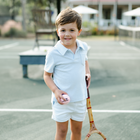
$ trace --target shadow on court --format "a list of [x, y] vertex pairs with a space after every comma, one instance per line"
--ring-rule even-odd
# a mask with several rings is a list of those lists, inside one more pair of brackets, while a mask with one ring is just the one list
[[[106, 136], [108, 140], [139, 140], [140, 120], [139, 122], [140, 114], [140, 85], [140, 64], [140, 50], [136, 48], [125, 45], [122, 46], [118, 41], [107, 39], [102, 40], [100, 39], [95, 40], [91, 38], [89, 39], [86, 38], [85, 40], [90, 47], [88, 58], [92, 78], [90, 87], [91, 101], [96, 127]], [[43, 65], [28, 65], [28, 74], [29, 78], [22, 78], [22, 67], [19, 63], [19, 58], [18, 54], [24, 51], [26, 51], [32, 48], [34, 40], [0, 40], [0, 48], [3, 47], [0, 51], [0, 125], [0, 139], [5, 140], [53, 140], [55, 133], [55, 122], [51, 118], [51, 92], [45, 84], [43, 80]], [[89, 129], [88, 116], [87, 114], [84, 123], [83, 121], [82, 140], [83, 140]], [[16, 46], [5, 48], [3, 46], [12, 44], [14, 43], [18, 43]], [[67, 140], [70, 140], [70, 128], [69, 128]]]

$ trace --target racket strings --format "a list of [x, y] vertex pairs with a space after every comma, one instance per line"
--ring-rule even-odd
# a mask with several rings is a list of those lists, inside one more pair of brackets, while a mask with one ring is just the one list
[[104, 139], [101, 135], [97, 133], [92, 133], [94, 134], [90, 135], [91, 136], [87, 139], [90, 140], [104, 140]]

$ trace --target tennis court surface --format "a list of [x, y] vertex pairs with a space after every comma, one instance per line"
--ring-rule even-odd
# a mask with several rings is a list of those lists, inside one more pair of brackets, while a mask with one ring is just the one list
[[[139, 140], [140, 120], [140, 49], [133, 47], [127, 45], [122, 42], [115, 41], [106, 39], [106, 40], [85, 39], [89, 46], [90, 46], [90, 50], [88, 54], [90, 68], [92, 77], [91, 82], [90, 91], [93, 114], [96, 126], [107, 138], [107, 140]], [[2, 40], [1, 38], [0, 43], [0, 140], [54, 140], [55, 130], [55, 122], [51, 118], [52, 113], [50, 99], [51, 101], [51, 92], [45, 84], [43, 80], [43, 65], [28, 65], [28, 74], [29, 78], [22, 78], [22, 67], [19, 63], [19, 53], [32, 49], [35, 40]], [[88, 113], [83, 124], [82, 136], [82, 140], [83, 140], [89, 130]], [[67, 140], [70, 140], [70, 128], [69, 128]]]

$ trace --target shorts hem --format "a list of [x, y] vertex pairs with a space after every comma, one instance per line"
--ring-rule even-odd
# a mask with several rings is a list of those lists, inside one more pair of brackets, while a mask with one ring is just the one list
[[63, 120], [59, 120], [52, 117], [53, 120], [57, 122], [65, 122], [69, 121], [69, 119]]

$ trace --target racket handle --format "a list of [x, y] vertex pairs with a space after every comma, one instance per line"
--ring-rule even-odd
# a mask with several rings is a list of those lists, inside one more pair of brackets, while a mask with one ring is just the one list
[[[90, 98], [89, 89], [87, 87], [87, 94], [88, 98]], [[88, 85], [87, 76], [85, 76], [86, 86]]]
[[85, 76], [86, 86], [88, 86], [88, 83], [87, 78], [89, 77]]

